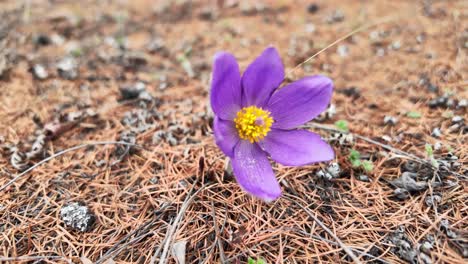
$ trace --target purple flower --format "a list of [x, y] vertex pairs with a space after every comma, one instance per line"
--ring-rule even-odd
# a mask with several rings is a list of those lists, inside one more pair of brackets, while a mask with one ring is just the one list
[[287, 85], [281, 89], [276, 90], [284, 79], [284, 68], [276, 48], [268, 47], [253, 63], [249, 65], [241, 77], [237, 61], [231, 53], [220, 52], [215, 55], [213, 69], [213, 77], [211, 87], [211, 105], [215, 115], [213, 128], [216, 142], [224, 154], [231, 158], [233, 171], [237, 181], [242, 188], [249, 193], [268, 202], [281, 196], [281, 188], [275, 177], [268, 157], [281, 164], [291, 166], [299, 166], [312, 163], [334, 159], [334, 150], [316, 134], [308, 131], [295, 128], [314, 118], [326, 109], [332, 96], [333, 84], [329, 78], [318, 75], [304, 78]]

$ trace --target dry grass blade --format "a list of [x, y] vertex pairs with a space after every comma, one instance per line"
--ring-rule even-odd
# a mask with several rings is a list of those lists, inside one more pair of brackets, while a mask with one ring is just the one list
[[[170, 230], [167, 234], [163, 241], [164, 246], [160, 257], [159, 264], [162, 264], [167, 263], [167, 258], [166, 260], [169, 250], [170, 246], [172, 243], [173, 236], [177, 229], [181, 220], [183, 219], [185, 212], [199, 192], [201, 192], [206, 186], [204, 185], [195, 192], [192, 195], [193, 188], [195, 187], [196, 183], [195, 181], [192, 186], [192, 188], [189, 192], [180, 209], [177, 216], [171, 226], [169, 230]], [[154, 260], [154, 255], [153, 258]]]

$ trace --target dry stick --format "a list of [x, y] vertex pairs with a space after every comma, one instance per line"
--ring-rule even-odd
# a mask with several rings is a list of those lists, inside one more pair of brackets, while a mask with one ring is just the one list
[[[354, 263], [358, 264], [362, 263], [361, 262], [355, 255], [351, 249], [347, 246], [321, 221], [313, 214], [309, 211], [309, 209], [305, 207], [294, 199], [293, 199], [289, 197], [284, 197], [288, 200], [294, 203], [303, 209], [310, 217], [314, 219], [315, 222], [325, 231], [335, 239], [335, 240], [347, 255], [352, 259]], [[297, 197], [293, 197], [296, 198], [297, 200]]]
[[[429, 165], [435, 169], [438, 169], [432, 163], [426, 160], [415, 155], [401, 150], [369, 138], [358, 134], [348, 132], [344, 132], [335, 128], [329, 126], [311, 122], [302, 127], [309, 128], [315, 128], [328, 131], [347, 134], [351, 135], [357, 138], [381, 147], [386, 150], [391, 151], [403, 157], [420, 163]], [[448, 168], [446, 170], [451, 173], [463, 178], [467, 179], [468, 177], [460, 173], [454, 171]]]
[[[221, 243], [219, 236], [218, 238], [218, 234], [222, 233], [226, 224], [227, 218], [227, 207], [225, 207], [225, 214], [224, 221], [222, 225], [221, 230], [217, 231], [215, 229], [216, 236], [215, 240], [211, 246], [210, 247], [209, 251], [204, 255], [206, 255], [205, 259], [201, 262], [201, 264], [205, 264], [211, 256], [212, 253], [216, 245], [219, 247], [220, 257], [222, 260], [222, 264], [231, 262], [227, 259], [226, 261], [226, 255], [225, 257], [224, 251], [222, 247], [222, 241]], [[213, 220], [216, 227], [216, 217], [214, 214], [214, 205], [212, 202], [212, 208]]]
[[184, 202], [177, 216], [172, 225], [170, 230], [167, 235], [166, 235], [164, 248], [160, 258], [159, 264], [163, 264], [167, 262], [166, 259], [170, 244], [172, 243], [172, 237], [176, 231], [178, 227], [179, 223], [182, 219], [186, 211], [191, 203], [199, 192], [204, 189], [205, 185], [204, 185], [199, 189], [192, 195], [189, 194], [193, 191], [193, 190], [197, 182], [196, 180], [193, 184], [192, 188], [184, 201]]
[[20, 173], [12, 179], [7, 183], [1, 187], [0, 186], [0, 191], [2, 191], [8, 187], [21, 177], [23, 176], [37, 167], [53, 159], [69, 152], [84, 148], [91, 146], [102, 145], [111, 145], [115, 144], [120, 145], [124, 145], [131, 146], [139, 148], [144, 149], [142, 146], [130, 143], [118, 141], [100, 141], [98, 142], [86, 143], [63, 150], [56, 153], [42, 160], [30, 167], [26, 170]]
[[70, 260], [64, 257], [60, 256], [21, 256], [17, 257], [0, 257], [0, 262], [6, 261], [4, 262], [19, 261], [31, 261], [35, 260], [54, 259], [60, 259], [65, 261], [65, 262], [73, 264], [74, 263]]
[[339, 38], [332, 43], [327, 46], [316, 53], [297, 65], [286, 74], [286, 78], [287, 77], [297, 69], [317, 56], [335, 45], [353, 35], [362, 31], [380, 24], [386, 23], [396, 19], [395, 17], [388, 17], [378, 21], [361, 26], [354, 30]]
[[156, 259], [160, 252], [162, 248], [162, 245], [166, 243], [165, 242], [167, 238], [170, 231], [171, 231], [169, 227], [170, 226], [173, 224], [173, 219], [171, 219], [168, 225], [168, 228], [167, 228], [165, 237], [161, 243], [159, 245], [155, 251], [155, 252], [151, 258], [150, 263], [150, 264], [154, 264], [156, 260]]

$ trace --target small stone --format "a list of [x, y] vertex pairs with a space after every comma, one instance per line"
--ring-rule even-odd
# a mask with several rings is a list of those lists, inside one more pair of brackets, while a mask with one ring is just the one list
[[459, 162], [456, 161], [451, 164], [451, 168], [456, 169], [458, 169], [463, 165]]
[[419, 258], [421, 259], [423, 264], [431, 264], [433, 263], [431, 257], [428, 255], [424, 253], [420, 252], [419, 254]]
[[423, 34], [418, 34], [420, 35], [416, 36], [416, 39], [419, 44], [422, 44], [420, 43], [424, 42], [425, 38], [425, 35]]
[[317, 118], [318, 121], [322, 121], [333, 118], [333, 117], [336, 113], [336, 106], [334, 104], [330, 104], [326, 111], [319, 115]]
[[148, 51], [154, 53], [162, 51], [165, 49], [165, 43], [163, 39], [159, 37], [156, 37], [149, 42], [146, 47]]
[[348, 46], [344, 45], [339, 45], [337, 49], [337, 52], [339, 56], [343, 57], [347, 57], [349, 54], [349, 50]]
[[419, 250], [425, 253], [429, 254], [431, 252], [429, 251], [433, 249], [434, 240], [433, 236], [429, 235], [428, 236], [425, 241], [421, 244]]
[[392, 138], [391, 137], [387, 135], [383, 135], [382, 138], [384, 140], [388, 142], [391, 142], [392, 140]]
[[33, 72], [34, 76], [38, 79], [46, 79], [48, 77], [48, 73], [44, 66], [40, 64], [37, 64], [33, 66]]
[[317, 4], [313, 3], [312, 3], [308, 5], [307, 9], [308, 13], [314, 14], [315, 13], [319, 10], [319, 6]]
[[161, 142], [161, 141], [165, 136], [165, 132], [162, 130], [158, 130], [153, 133], [152, 140], [152, 144], [157, 144]]
[[169, 142], [169, 145], [174, 146], [178, 144], [178, 140], [176, 139], [172, 133], [167, 133], [166, 136], [166, 140], [168, 144]]
[[442, 230], [444, 230], [448, 237], [453, 239], [458, 237], [456, 236], [458, 236], [456, 232], [455, 232], [451, 229], [449, 221], [446, 219], [444, 219], [440, 221], [440, 226]]
[[425, 200], [425, 204], [429, 207], [434, 206], [432, 205], [437, 204], [441, 202], [442, 201], [442, 197], [439, 195], [433, 195], [431, 196], [427, 196]]
[[407, 191], [414, 192], [422, 191], [428, 188], [428, 183], [424, 181], [417, 181], [416, 179], [418, 175], [417, 173], [407, 172], [403, 172], [401, 176], [390, 183], [398, 188], [403, 188], [407, 190]]
[[361, 95], [360, 89], [354, 86], [350, 86], [352, 87], [346, 87], [348, 88], [341, 89], [336, 92], [341, 93], [348, 97], [353, 97], [351, 98], [356, 99], [360, 97]]
[[121, 94], [121, 100], [130, 100], [138, 98], [142, 92], [144, 92], [146, 88], [146, 84], [142, 82], [138, 82], [133, 85], [120, 87], [119, 89]]
[[442, 133], [440, 129], [440, 128], [437, 127], [433, 129], [431, 135], [434, 137], [439, 138], [442, 134]]
[[434, 144], [434, 150], [437, 151], [441, 149], [442, 147], [442, 143], [438, 141]]
[[64, 37], [63, 37], [60, 35], [56, 34], [52, 34], [50, 38], [51, 42], [55, 45], [59, 46], [63, 45], [65, 41]]
[[438, 86], [432, 83], [428, 83], [426, 86], [426, 87], [429, 92], [436, 93], [438, 92], [439, 88]]
[[384, 116], [384, 120], [383, 121], [385, 125], [392, 125], [392, 126], [397, 124], [398, 120], [399, 119], [393, 116]]
[[468, 100], [464, 99], [463, 99], [459, 101], [457, 105], [457, 108], [466, 108], [468, 104]]
[[391, 48], [394, 50], [399, 50], [401, 47], [401, 43], [400, 41], [396, 41], [391, 44]]
[[454, 116], [452, 119], [452, 123], [454, 123], [454, 124], [463, 122], [463, 117], [459, 116]]
[[142, 91], [138, 96], [138, 99], [149, 102], [150, 102], [155, 98], [147, 91], [146, 90]]
[[327, 23], [331, 24], [343, 21], [345, 17], [343, 12], [340, 10], [335, 10], [332, 14], [328, 16], [325, 20]]
[[338, 177], [341, 171], [339, 164], [335, 162], [333, 162], [324, 170], [319, 170], [316, 174], [317, 177], [327, 179], [325, 180], [330, 180]]
[[46, 46], [50, 44], [51, 43], [51, 39], [46, 35], [42, 34], [38, 34], [33, 38], [33, 42], [37, 45], [42, 46]]
[[328, 166], [327, 171], [334, 177], [338, 177], [341, 171], [339, 164], [335, 162], [333, 162]]
[[248, 2], [250, 1], [242, 1], [240, 5], [240, 9], [243, 15], [251, 15], [255, 14], [255, 8]]
[[61, 218], [65, 225], [82, 232], [85, 232], [90, 230], [95, 221], [95, 217], [88, 207], [79, 203], [75, 202], [65, 206], [61, 208], [60, 213]]
[[429, 107], [433, 108], [440, 107], [447, 107], [447, 103], [449, 99], [447, 96], [442, 96], [437, 98], [436, 98], [429, 101], [428, 103]]
[[137, 70], [144, 66], [148, 63], [146, 55], [144, 53], [136, 52], [125, 52], [119, 59], [121, 64], [126, 68], [129, 69]]
[[365, 182], [369, 182], [370, 181], [368, 176], [366, 175], [359, 175], [358, 178], [358, 180]]
[[305, 26], [305, 32], [310, 34], [315, 32], [316, 30], [316, 29], [315, 25], [311, 23], [307, 23]]
[[399, 199], [402, 200], [403, 200], [407, 199], [410, 195], [410, 194], [406, 189], [402, 188], [398, 188], [394, 190], [394, 196]]
[[216, 10], [214, 8], [210, 7], [206, 7], [202, 9], [199, 14], [200, 19], [205, 20], [212, 20], [216, 19], [217, 15]]
[[65, 79], [72, 80], [77, 78], [78, 76], [78, 66], [74, 58], [70, 57], [66, 57], [57, 63], [57, 67], [59, 75], [63, 78]]
[[371, 31], [369, 34], [369, 38], [371, 42], [379, 42], [381, 38], [380, 33], [377, 31]]
[[379, 57], [383, 57], [385, 54], [385, 49], [383, 48], [377, 48], [376, 53], [377, 56]]
[[450, 160], [458, 160], [458, 157], [455, 155], [449, 152], [447, 155], [447, 158]]

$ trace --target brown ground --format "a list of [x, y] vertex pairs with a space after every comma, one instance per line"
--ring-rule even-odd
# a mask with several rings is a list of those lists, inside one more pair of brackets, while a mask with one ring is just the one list
[[[336, 263], [353, 261], [335, 240], [310, 217], [316, 215], [362, 262], [386, 263], [463, 263], [468, 255], [467, 236], [468, 221], [466, 115], [468, 59], [468, 6], [466, 1], [278, 1], [264, 2], [263, 6], [246, 6], [247, 1], [224, 1], [229, 7], [217, 8], [213, 2], [140, 1], [30, 1], [0, 1], [0, 121], [0, 241], [0, 261], [30, 261], [90, 263], [111, 259], [119, 263], [147, 263], [158, 261], [166, 243], [169, 249], [168, 262], [176, 262], [170, 253], [173, 244], [185, 240], [187, 263], [246, 263], [248, 257], [263, 258], [269, 263]], [[375, 22], [383, 22], [356, 34], [321, 54], [290, 75], [290, 81], [309, 74], [323, 73], [331, 77], [337, 85], [333, 100], [337, 110], [335, 115], [321, 120], [314, 130], [329, 139], [337, 135], [329, 129], [338, 120], [347, 120], [354, 138], [340, 143], [332, 140], [342, 172], [340, 177], [328, 181], [317, 177], [316, 172], [328, 164], [291, 168], [274, 165], [283, 189], [283, 197], [272, 203], [265, 203], [244, 194], [225, 168], [227, 161], [214, 143], [211, 130], [211, 115], [207, 107], [211, 58], [216, 51], [227, 50], [236, 55], [243, 70], [269, 43], [275, 45], [282, 55], [287, 72], [303, 60], [352, 30]], [[86, 233], [66, 227], [60, 216], [61, 207], [76, 201], [86, 204], [96, 216], [96, 222]], [[144, 149], [109, 144], [88, 146], [53, 158], [21, 176], [10, 185], [5, 185], [23, 170], [60, 151], [86, 143], [135, 139]], [[394, 196], [395, 186], [390, 183], [405, 171], [416, 171], [418, 183], [426, 187], [399, 199]], [[77, 78], [68, 80], [57, 73], [57, 62], [71, 53], [79, 65]], [[358, 180], [365, 171], [352, 167], [348, 157], [351, 149], [359, 151], [363, 159], [372, 160], [375, 169], [367, 173], [370, 182]], [[121, 100], [120, 88], [133, 85], [137, 82], [146, 83], [146, 99]], [[427, 164], [426, 143], [434, 145], [441, 148], [433, 151], [440, 164], [438, 171]], [[34, 155], [23, 158], [43, 132], [49, 133]], [[42, 64], [49, 73], [46, 79], [34, 78], [32, 67]], [[428, 107], [429, 101], [447, 94], [449, 103], [435, 108]], [[393, 126], [382, 124], [385, 115], [398, 117], [399, 121]], [[336, 10], [343, 11], [344, 19], [326, 22]], [[443, 133], [438, 139], [430, 134], [437, 126]], [[311, 2], [320, 7], [313, 13], [306, 11]], [[148, 43], [164, 44], [149, 51]], [[311, 24], [315, 25], [315, 32], [307, 31]], [[460, 122], [451, 119], [458, 116], [465, 119]]]

